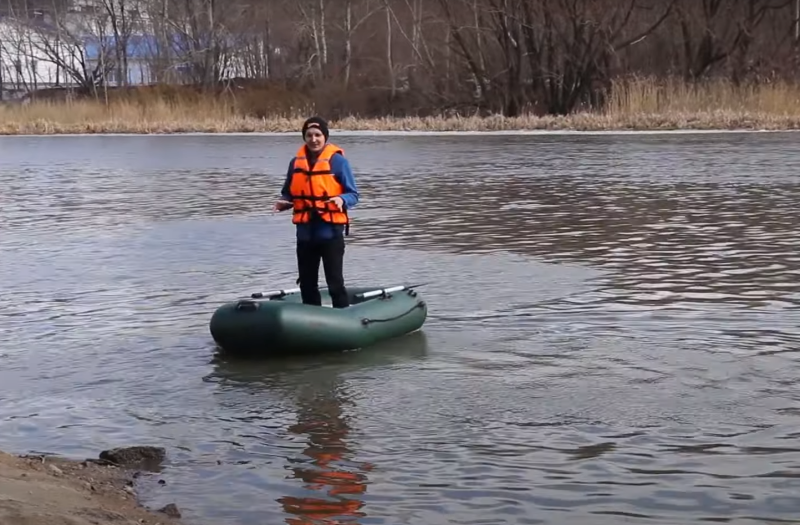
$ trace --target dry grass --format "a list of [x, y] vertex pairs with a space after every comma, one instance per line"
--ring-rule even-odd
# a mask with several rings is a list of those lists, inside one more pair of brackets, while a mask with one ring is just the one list
[[0, 134], [54, 134], [87, 133], [143, 133], [218, 132], [248, 132], [297, 130], [302, 123], [302, 117], [273, 117], [262, 119], [238, 115], [230, 106], [210, 100], [198, 102], [177, 102], [155, 101], [142, 105], [126, 101], [115, 101], [108, 104], [87, 100], [67, 102], [38, 102], [23, 106], [10, 106], [0, 109]]
[[800, 128], [800, 85], [783, 82], [772, 82], [737, 86], [726, 80], [714, 80], [694, 85], [675, 79], [656, 80], [650, 79], [631, 79], [615, 82], [602, 116], [617, 122], [628, 122], [633, 129], [653, 128], [728, 129], [762, 129], [775, 130]]
[[[800, 129], [800, 86], [783, 83], [767, 83], [737, 88], [726, 81], [713, 81], [694, 86], [675, 80], [630, 79], [615, 82], [605, 109], [560, 117], [528, 115], [510, 118], [500, 116], [480, 117], [415, 117], [364, 119], [351, 117], [331, 122], [331, 127], [344, 130], [405, 131], [497, 131], [520, 130], [577, 130], [582, 131], [692, 129]], [[246, 104], [247, 94], [234, 99], [196, 94], [189, 97], [159, 92], [155, 95], [115, 97], [108, 101], [36, 102], [26, 105], [0, 105], [0, 134], [131, 133], [228, 132], [292, 132], [299, 129], [304, 118], [315, 111], [313, 106], [300, 99], [256, 111]], [[250, 99], [264, 99], [259, 95], [251, 94]], [[268, 116], [251, 116], [260, 113]]]

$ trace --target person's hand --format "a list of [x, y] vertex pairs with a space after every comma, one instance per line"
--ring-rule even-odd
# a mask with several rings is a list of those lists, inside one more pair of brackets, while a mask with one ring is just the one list
[[344, 202], [342, 198], [337, 196], [330, 199], [327, 202], [334, 204], [340, 211], [342, 211], [344, 206]]
[[293, 207], [293, 206], [292, 202], [287, 201], [280, 199], [275, 202], [275, 203], [273, 207], [273, 211], [275, 211], [279, 212], [287, 210]]

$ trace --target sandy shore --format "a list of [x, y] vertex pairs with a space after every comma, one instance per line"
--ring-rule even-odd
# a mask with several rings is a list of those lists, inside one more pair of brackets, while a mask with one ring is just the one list
[[137, 476], [136, 471], [100, 464], [90, 461], [76, 461], [51, 457], [31, 456], [15, 456], [0, 452], [0, 524], [5, 525], [156, 525], [178, 525], [182, 523], [175, 513], [173, 518], [168, 511], [150, 511], [139, 505], [133, 491], [133, 480]]

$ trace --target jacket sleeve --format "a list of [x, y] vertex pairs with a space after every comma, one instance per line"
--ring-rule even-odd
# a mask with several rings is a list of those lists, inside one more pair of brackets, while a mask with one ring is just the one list
[[331, 168], [335, 177], [343, 187], [344, 191], [340, 196], [343, 200], [346, 208], [351, 208], [357, 205], [359, 201], [359, 194], [353, 173], [349, 161], [343, 156], [337, 153], [331, 159]]
[[290, 187], [292, 175], [293, 173], [294, 157], [289, 163], [285, 180], [283, 185], [281, 189], [281, 197], [283, 200], [291, 202], [292, 198], [290, 192]]

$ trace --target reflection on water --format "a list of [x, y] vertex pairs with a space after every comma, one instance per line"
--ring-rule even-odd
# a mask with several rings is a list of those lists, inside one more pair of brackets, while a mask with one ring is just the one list
[[304, 482], [304, 487], [313, 494], [305, 497], [284, 496], [278, 499], [284, 507], [286, 513], [298, 517], [285, 520], [291, 525], [302, 525], [320, 523], [331, 523], [358, 522], [358, 518], [366, 515], [359, 510], [365, 503], [358, 497], [367, 490], [367, 473], [373, 468], [372, 464], [351, 462], [352, 454], [347, 445], [349, 429], [342, 407], [343, 400], [335, 385], [330, 389], [303, 397], [298, 413], [298, 423], [288, 428], [289, 432], [307, 436], [309, 445], [303, 452], [304, 458], [292, 460], [294, 478]]
[[[299, 525], [325, 523], [357, 523], [359, 517], [366, 516], [360, 510], [364, 503], [357, 497], [367, 489], [367, 478], [365, 474], [348, 470], [336, 470], [330, 467], [345, 458], [348, 451], [342, 440], [347, 434], [346, 424], [340, 419], [327, 421], [319, 416], [313, 417], [307, 414], [302, 414], [301, 419], [311, 418], [307, 423], [299, 423], [290, 431], [309, 434], [310, 447], [303, 453], [313, 459], [314, 466], [310, 469], [297, 466], [293, 468], [296, 478], [304, 480], [306, 489], [317, 491], [330, 498], [316, 497], [294, 497], [288, 496], [277, 499], [283, 504], [285, 512], [298, 518], [287, 518], [286, 522], [292, 525]], [[356, 465], [358, 469], [365, 472], [371, 470], [371, 464]]]
[[[218, 386], [216, 395], [224, 397], [228, 406], [237, 405], [266, 392], [282, 392], [292, 400], [294, 421], [286, 426], [287, 439], [304, 447], [295, 454], [287, 455], [285, 469], [291, 473], [285, 476], [292, 490], [276, 498], [285, 513], [284, 521], [290, 525], [360, 524], [367, 514], [363, 509], [369, 484], [369, 474], [376, 467], [372, 462], [360, 460], [358, 441], [352, 434], [358, 401], [351, 399], [344, 376], [355, 372], [408, 366], [425, 358], [428, 349], [425, 332], [415, 332], [405, 337], [380, 344], [374, 352], [353, 352], [302, 359], [286, 359], [264, 362], [240, 360], [219, 356], [215, 361], [215, 371], [204, 380]], [[249, 423], [270, 424], [269, 411], [262, 417], [250, 410], [245, 420]]]
[[[288, 432], [304, 439], [306, 445], [298, 457], [288, 458], [292, 475], [288, 478], [301, 481], [305, 494], [297, 496], [285, 495], [278, 498], [288, 516], [285, 521], [291, 525], [300, 525], [334, 523], [357, 523], [359, 517], [366, 516], [360, 510], [364, 503], [360, 496], [367, 491], [367, 474], [373, 467], [370, 463], [354, 461], [354, 452], [348, 447], [350, 428], [345, 408], [347, 397], [336, 374], [316, 375], [315, 381], [299, 383], [295, 401], [297, 422], [287, 427]], [[230, 366], [226, 374], [229, 378], [239, 376]], [[273, 372], [264, 368], [262, 374], [267, 375]]]
[[794, 134], [749, 135], [470, 137], [337, 137], [353, 162], [364, 199], [353, 216], [346, 271], [350, 283], [418, 283], [431, 311], [423, 332], [361, 352], [267, 363], [216, 361], [207, 327], [210, 314], [223, 300], [290, 285], [296, 277], [293, 237], [289, 216], [268, 214], [297, 137], [14, 137], [0, 142], [0, 448], [45, 450], [83, 457], [113, 446], [153, 442], [170, 450], [164, 485], [141, 486], [148, 505], [176, 502], [186, 517], [200, 525], [281, 523], [440, 524], [775, 522], [797, 519], [800, 464], [796, 352], [800, 346], [800, 158]]

